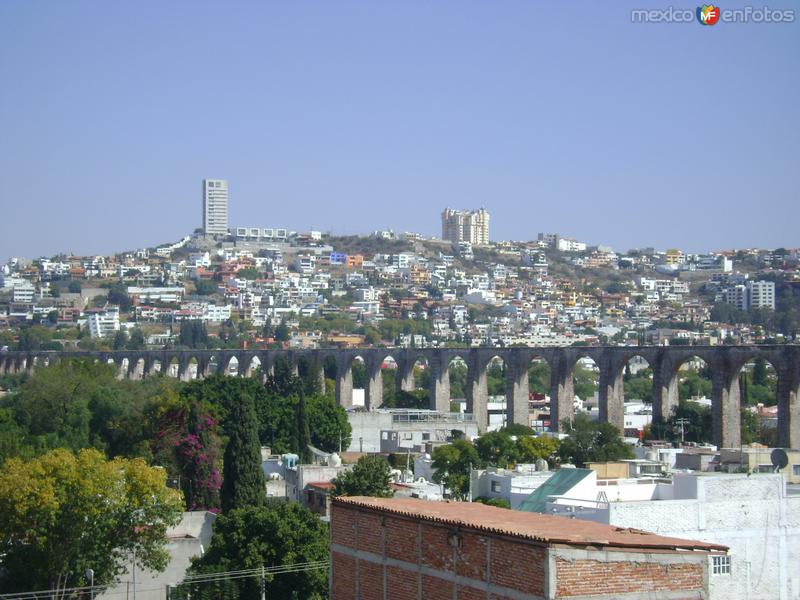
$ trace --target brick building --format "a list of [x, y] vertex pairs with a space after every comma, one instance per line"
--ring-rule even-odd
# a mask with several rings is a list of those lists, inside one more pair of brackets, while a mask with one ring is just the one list
[[708, 598], [709, 570], [725, 562], [727, 547], [709, 543], [664, 537], [644, 532], [554, 516], [524, 513], [473, 503], [432, 502], [398, 498], [339, 497], [333, 500], [331, 527], [331, 600], [408, 600], [579, 598], [675, 599]]

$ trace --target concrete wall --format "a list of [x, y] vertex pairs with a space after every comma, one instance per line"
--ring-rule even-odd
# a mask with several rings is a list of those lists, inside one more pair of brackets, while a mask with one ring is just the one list
[[447, 437], [453, 429], [463, 430], [468, 437], [475, 437], [478, 433], [478, 428], [476, 422], [444, 418], [435, 418], [435, 413], [431, 413], [431, 420], [405, 420], [395, 423], [391, 410], [380, 410], [376, 411], [354, 411], [347, 414], [352, 429], [350, 446], [346, 449], [351, 452], [382, 452], [382, 431], [406, 431], [424, 433], [430, 433], [429, 441], [437, 441], [444, 433]]
[[642, 529], [669, 536], [696, 539], [728, 545], [732, 556], [731, 575], [710, 576], [711, 599], [747, 598], [753, 600], [800, 599], [800, 496], [785, 496], [782, 476], [766, 475], [706, 476], [676, 475], [676, 495], [695, 497], [675, 500], [610, 504], [609, 524]]
[[[170, 556], [170, 561], [164, 573], [156, 573], [146, 570], [137, 570], [135, 576], [135, 597], [139, 600], [164, 600], [166, 596], [166, 586], [175, 584], [181, 581], [193, 557], [202, 555], [209, 546], [212, 535], [212, 527], [217, 515], [204, 511], [184, 512], [181, 522], [167, 531], [168, 541], [166, 548]], [[119, 583], [96, 596], [99, 600], [116, 600], [134, 597], [133, 572], [133, 564], [126, 562], [127, 574], [123, 575]]]

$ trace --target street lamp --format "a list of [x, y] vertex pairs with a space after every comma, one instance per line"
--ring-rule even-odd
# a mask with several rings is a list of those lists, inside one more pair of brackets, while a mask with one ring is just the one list
[[89, 568], [85, 571], [85, 577], [89, 580], [90, 590], [90, 596], [91, 600], [93, 600], [94, 594], [94, 573], [93, 569]]

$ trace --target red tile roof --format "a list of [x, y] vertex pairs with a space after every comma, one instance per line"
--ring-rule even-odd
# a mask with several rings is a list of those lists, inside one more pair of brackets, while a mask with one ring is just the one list
[[330, 481], [321, 481], [317, 482], [309, 482], [306, 486], [321, 490], [328, 491], [332, 490], [336, 486]]
[[490, 533], [515, 537], [551, 544], [564, 544], [578, 546], [596, 546], [667, 551], [692, 550], [711, 552], [724, 552], [728, 550], [726, 546], [705, 542], [667, 537], [634, 529], [617, 527], [584, 520], [510, 510], [477, 503], [459, 502], [438, 502], [407, 498], [340, 497], [333, 499], [336, 503], [449, 525], [469, 528]]

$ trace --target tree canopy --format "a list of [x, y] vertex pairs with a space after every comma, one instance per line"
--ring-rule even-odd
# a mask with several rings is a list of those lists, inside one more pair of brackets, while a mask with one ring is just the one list
[[258, 505], [264, 501], [266, 492], [264, 475], [261, 466], [261, 456], [256, 416], [252, 396], [245, 393], [231, 403], [226, 430], [228, 437], [224, 455], [223, 478], [221, 490], [221, 505], [224, 511]]
[[432, 455], [432, 467], [436, 470], [433, 476], [434, 482], [443, 484], [455, 498], [463, 500], [467, 498], [469, 492], [471, 468], [480, 468], [482, 462], [474, 446], [468, 441], [459, 438], [452, 443], [435, 448]]
[[[234, 510], [217, 518], [210, 547], [203, 557], [193, 559], [187, 575], [195, 575], [235, 570], [258, 569], [264, 566], [315, 563], [328, 560], [328, 527], [317, 515], [295, 503], [271, 502], [262, 506]], [[328, 570], [323, 567], [276, 575], [267, 575], [266, 598], [294, 600], [322, 600], [328, 598]], [[206, 583], [180, 585], [171, 596], [177, 600], [216, 600], [220, 598], [231, 600], [259, 598], [260, 582], [257, 576]]]
[[585, 413], [578, 413], [572, 422], [564, 420], [564, 430], [569, 436], [561, 441], [559, 452], [560, 457], [563, 462], [570, 462], [579, 467], [584, 467], [587, 462], [602, 462], [633, 458], [634, 454], [630, 447], [620, 436], [619, 430], [612, 424], [592, 421]]
[[389, 463], [382, 457], [375, 455], [367, 455], [361, 457], [350, 471], [346, 471], [333, 480], [335, 495], [389, 497], [393, 496], [393, 491], [390, 486], [391, 482], [391, 471]]
[[165, 471], [147, 466], [144, 460], [119, 458], [109, 461], [97, 450], [85, 449], [75, 454], [63, 448], [28, 461], [12, 458], [6, 461], [0, 474], [0, 590], [6, 592], [73, 587], [87, 584], [84, 573], [88, 567], [94, 569], [94, 585], [103, 585], [113, 582], [124, 570], [123, 559], [135, 550], [137, 567], [160, 571], [166, 567], [168, 556], [164, 548], [166, 529], [179, 521], [183, 507], [180, 493], [165, 486]]

